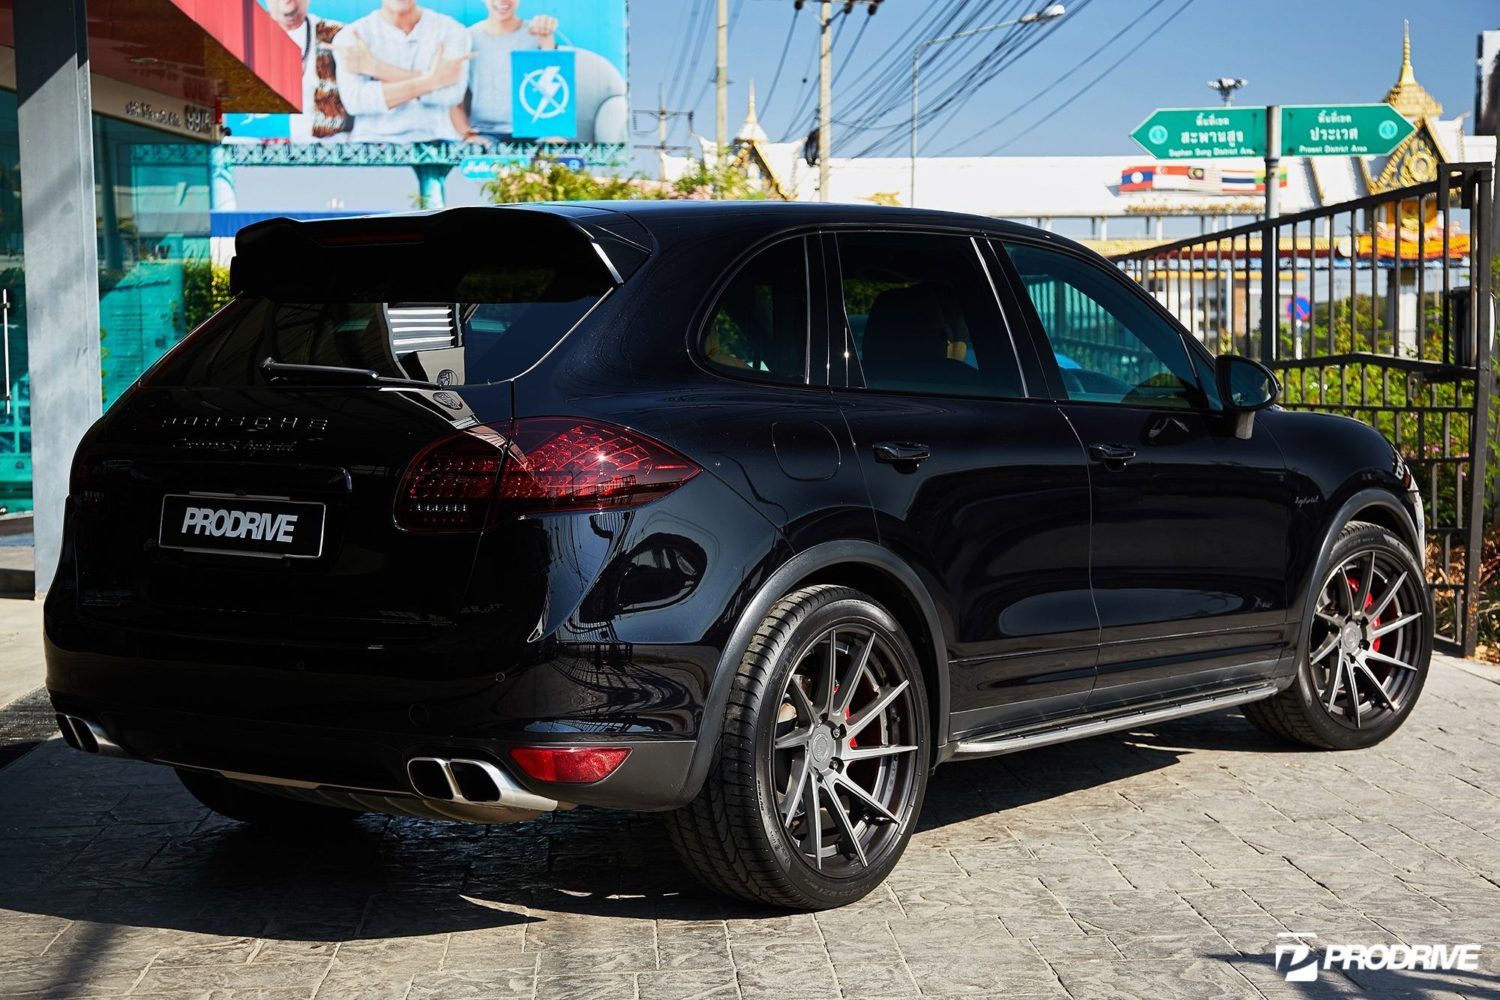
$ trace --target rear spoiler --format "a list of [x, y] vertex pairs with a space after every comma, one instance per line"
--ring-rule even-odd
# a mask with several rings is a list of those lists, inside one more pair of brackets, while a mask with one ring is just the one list
[[[302, 221], [278, 217], [248, 226], [237, 233], [229, 278], [231, 294], [251, 293], [286, 301], [353, 297], [447, 300], [453, 297], [443, 286], [474, 266], [511, 264], [521, 267], [564, 254], [580, 281], [602, 280], [621, 285], [647, 260], [655, 245], [650, 235], [638, 222], [622, 213], [579, 206], [557, 206], [546, 210], [510, 207], [461, 208], [429, 213]], [[403, 287], [400, 296], [378, 295], [385, 286], [397, 281], [419, 287]]]

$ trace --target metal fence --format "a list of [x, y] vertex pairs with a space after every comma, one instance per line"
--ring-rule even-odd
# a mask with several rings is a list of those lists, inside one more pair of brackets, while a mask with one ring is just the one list
[[1210, 349], [1256, 357], [1277, 372], [1283, 384], [1283, 407], [1351, 415], [1378, 428], [1401, 449], [1422, 485], [1427, 515], [1429, 581], [1439, 610], [1437, 629], [1440, 644], [1468, 655], [1475, 649], [1479, 619], [1482, 533], [1491, 499], [1492, 355], [1491, 261], [1495, 252], [1491, 205], [1494, 167], [1489, 164], [1446, 164], [1438, 167], [1438, 180], [1117, 256], [1115, 262], [1175, 314]]

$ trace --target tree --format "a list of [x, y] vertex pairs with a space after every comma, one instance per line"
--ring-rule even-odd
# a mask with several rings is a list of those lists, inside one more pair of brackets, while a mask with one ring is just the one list
[[576, 171], [559, 162], [538, 161], [529, 166], [497, 171], [494, 178], [485, 182], [482, 191], [491, 203], [504, 204], [551, 201], [680, 200], [758, 199], [765, 197], [742, 166], [729, 161], [712, 165], [700, 160], [676, 181], [668, 182], [649, 180], [639, 175], [621, 176], [598, 176], [582, 171]]

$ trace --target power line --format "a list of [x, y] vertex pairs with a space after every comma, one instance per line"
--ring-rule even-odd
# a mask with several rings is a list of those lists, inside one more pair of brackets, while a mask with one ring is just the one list
[[786, 39], [782, 47], [776, 70], [762, 103], [762, 116], [769, 117], [772, 99], [773, 101], [795, 33], [799, 12], [795, 5], [792, 9], [792, 15]]
[[[743, 7], [744, 0], [735, 0], [735, 4], [731, 9], [727, 24], [728, 30], [732, 33], [736, 22]], [[706, 79], [690, 106], [696, 108], [703, 100], [709, 88], [715, 80], [711, 77]]]
[[[962, 31], [973, 25], [980, 13], [976, 7], [961, 17], [970, 0], [949, 0], [946, 6], [937, 10], [924, 22], [914, 22], [879, 55], [871, 67], [867, 67], [851, 84], [860, 92], [845, 109], [849, 127], [866, 128], [875, 126], [879, 120], [901, 103], [905, 85], [907, 58], [919, 39], [943, 32]], [[1008, 0], [1013, 6], [1021, 0]], [[877, 70], [877, 75], [871, 78], [871, 70]]]
[[1119, 30], [1102, 44], [1032, 96], [1019, 104], [1009, 112], [985, 126], [983, 130], [943, 149], [938, 155], [945, 155], [983, 134], [991, 131], [1022, 112], [1035, 106], [1058, 86], [1081, 70], [1141, 23], [1167, 0], [1157, 0], [1138, 16], [1134, 16]]
[[[939, 98], [921, 111], [918, 123], [936, 121], [946, 113], [950, 120], [975, 93], [1044, 41], [1057, 26], [1055, 22], [1038, 33], [1024, 24], [1016, 25], [1003, 35], [990, 51], [958, 77], [952, 79], [941, 89]], [[880, 134], [856, 155], [868, 155], [899, 140], [898, 131], [910, 128], [910, 116], [906, 114], [903, 119], [886, 125], [869, 127], [868, 131]], [[949, 64], [958, 67], [963, 61], [965, 54], [961, 54]], [[1090, 0], [1081, 0], [1074, 13], [1085, 9]], [[909, 93], [910, 82], [908, 77], [904, 89]], [[937, 71], [942, 80], [943, 69]], [[1029, 44], [1021, 44], [1029, 38]]]
[[690, 40], [693, 44], [692, 53], [685, 70], [676, 79], [673, 92], [675, 96], [672, 104], [681, 105], [689, 92], [691, 81], [695, 77], [700, 59], [709, 33], [704, 29], [711, 24], [707, 12], [713, 9], [713, 4], [701, 3], [694, 8], [692, 21], [698, 25], [698, 30], [694, 31], [690, 30]]
[[1011, 145], [1072, 104], [1132, 56], [1138, 55], [1139, 49], [1149, 42], [1188, 7], [1194, 0], [1186, 0], [1172, 12], [1143, 39], [1067, 99], [1043, 116], [984, 155], [996, 155], [1002, 150]]
[[[1155, 3], [1097, 50], [1078, 62], [1051, 84], [998, 120], [989, 124], [979, 133], [970, 134], [939, 151], [936, 155], [947, 155], [975, 139], [978, 135], [991, 130], [1035, 103], [1059, 83], [1075, 73], [1142, 19], [1167, 0], [1155, 0]], [[1002, 72], [1018, 61], [1040, 44], [1054, 31], [1063, 26], [1060, 19], [1042, 32], [1028, 45], [1013, 55], [975, 88], [976, 93], [991, 83]], [[1093, 0], [1081, 0], [1069, 12], [1069, 19], [1074, 20]], [[948, 126], [959, 109], [955, 108], [948, 114], [948, 120], [936, 127], [938, 131]]]
[[[812, 68], [817, 59], [821, 42], [821, 36], [814, 36], [816, 44], [802, 83], [808, 85], [798, 102], [797, 107], [802, 110], [794, 117], [793, 121], [806, 121], [808, 115], [815, 109], [818, 91], [818, 82], [816, 74], [812, 72]], [[847, 20], [847, 15], [839, 17], [834, 27], [831, 45], [835, 50], [844, 25]]]
[[700, 9], [694, 9], [683, 21], [683, 33], [680, 41], [676, 49], [676, 59], [670, 77], [675, 92], [678, 83], [682, 78], [691, 45], [695, 35], [694, 26], [700, 14]]
[[849, 48], [842, 54], [842, 58], [834, 73], [832, 84], [836, 87], [845, 73], [859, 47], [867, 29], [874, 18], [868, 15], [863, 20], [859, 29]]

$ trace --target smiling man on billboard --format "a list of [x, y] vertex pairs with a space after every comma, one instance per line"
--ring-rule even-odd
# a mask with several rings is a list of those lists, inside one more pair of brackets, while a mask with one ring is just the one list
[[519, 51], [553, 50], [557, 48], [558, 19], [541, 13], [525, 20], [517, 12], [521, 0], [487, 0], [488, 17], [469, 28], [475, 59], [471, 68], [470, 99], [466, 137], [499, 140], [509, 139], [513, 135], [512, 83], [512, 53]]
[[347, 140], [353, 120], [340, 100], [336, 79], [332, 42], [343, 26], [340, 22], [323, 18], [309, 11], [309, 0], [269, 0], [267, 10], [298, 47], [303, 69], [303, 114], [288, 116], [289, 138], [294, 142]]
[[379, 9], [347, 26], [333, 41], [342, 103], [355, 118], [351, 140], [362, 142], [413, 142], [458, 139], [452, 116], [468, 88], [468, 62], [473, 58], [469, 34], [453, 17], [421, 7], [415, 0], [383, 0]]

